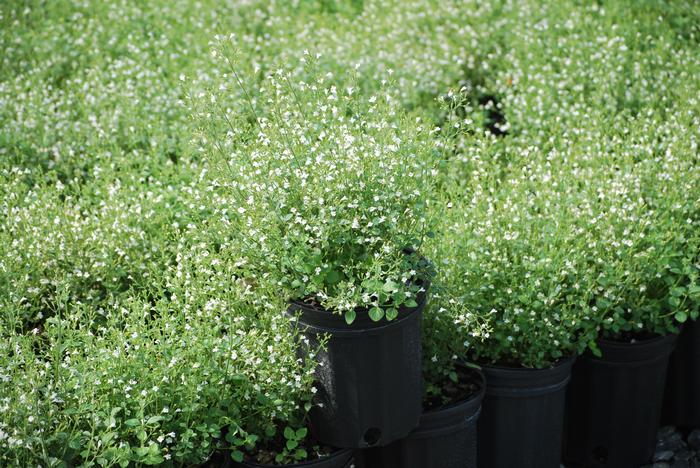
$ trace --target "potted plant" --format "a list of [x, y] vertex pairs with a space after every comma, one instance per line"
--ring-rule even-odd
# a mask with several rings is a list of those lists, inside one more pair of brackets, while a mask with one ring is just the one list
[[[202, 124], [201, 148], [219, 172], [211, 186], [229, 208], [223, 214], [240, 248], [241, 263], [238, 274], [252, 282], [270, 284], [291, 302], [287, 313], [313, 347], [328, 334], [328, 344], [317, 357], [318, 405], [311, 411], [312, 431], [321, 442], [340, 447], [360, 447], [385, 444], [404, 436], [417, 425], [421, 412], [420, 319], [429, 283], [427, 263], [419, 252], [429, 232], [427, 212], [432, 169], [439, 151], [429, 129], [418, 120], [395, 110], [382, 84], [374, 95], [361, 95], [352, 78], [344, 77], [342, 88], [331, 75], [319, 73], [310, 53], [302, 58], [309, 79], [295, 82], [288, 70], [281, 70], [263, 79], [254, 97], [243, 88], [246, 113], [222, 109], [210, 110], [226, 92], [216, 91], [206, 97], [206, 107], [197, 112]], [[232, 59], [229, 81], [241, 83]]]
[[580, 267], [585, 258], [582, 239], [575, 228], [577, 191], [567, 184], [550, 184], [547, 170], [527, 164], [506, 172], [496, 159], [456, 157], [445, 187], [444, 229], [427, 250], [456, 301], [447, 310], [459, 337], [457, 355], [481, 365], [486, 378], [486, 389], [478, 424], [478, 465], [492, 467], [530, 466], [558, 468], [560, 461], [566, 387], [575, 355], [595, 333], [595, 325], [576, 304], [587, 292], [579, 287]]
[[[298, 336], [288, 332], [287, 321], [280, 312], [286, 303], [261, 291], [252, 299], [243, 280], [221, 287], [221, 279], [229, 277], [222, 267], [199, 263], [203, 255], [221, 260], [214, 252], [197, 244], [196, 248], [179, 250], [175, 266], [149, 290], [117, 296], [97, 314], [90, 305], [69, 301], [60, 302], [55, 314], [48, 318], [43, 329], [29, 334], [3, 327], [2, 354], [13, 358], [2, 362], [4, 379], [0, 379], [0, 389], [7, 407], [0, 417], [0, 460], [6, 465], [43, 466], [99, 464], [113, 466], [172, 464], [194, 466], [208, 461], [216, 451], [233, 461], [280, 465], [306, 462], [315, 466], [344, 467], [352, 455], [314, 442], [307, 430], [307, 411], [313, 395], [313, 360], [302, 362], [297, 355]], [[168, 295], [157, 292], [167, 284]]]
[[[656, 161], [648, 160], [627, 166], [619, 175], [596, 178], [600, 193], [616, 192], [616, 198], [601, 197], [594, 203], [597, 228], [592, 230], [597, 242], [591, 257], [598, 259], [588, 267], [596, 272], [590, 285], [596, 297], [590, 305], [592, 313], [600, 316], [600, 334], [596, 344], [575, 366], [568, 397], [566, 459], [587, 466], [636, 466], [649, 462], [654, 452], [662, 408], [668, 363], [681, 327], [695, 313], [691, 307], [697, 268], [693, 263], [694, 254], [688, 241], [693, 232], [684, 201], [689, 188], [679, 168], [660, 167]], [[668, 174], [676, 179], [674, 184], [667, 185]]]
[[[418, 426], [405, 438], [383, 447], [366, 449], [356, 455], [358, 468], [455, 468], [476, 465], [477, 423], [486, 386], [483, 375], [477, 366], [462, 362], [455, 353], [461, 352], [463, 338], [446, 311], [455, 303], [446, 292], [437, 293], [433, 285], [433, 295], [423, 317], [423, 375], [424, 381], [423, 412]], [[473, 326], [474, 331], [483, 325], [475, 320]]]
[[679, 299], [678, 306], [688, 317], [670, 360], [665, 391], [662, 419], [665, 423], [688, 429], [700, 427], [700, 402], [697, 397], [700, 392], [700, 317], [700, 255], [698, 251], [700, 246], [697, 214], [699, 210], [700, 197], [685, 197], [691, 206], [687, 208], [685, 224], [689, 229], [682, 247], [683, 257], [690, 261], [682, 262], [678, 270], [681, 275], [677, 286], [683, 293]]

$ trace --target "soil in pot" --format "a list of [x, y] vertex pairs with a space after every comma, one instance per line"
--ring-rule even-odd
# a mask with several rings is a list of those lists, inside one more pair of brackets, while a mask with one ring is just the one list
[[492, 468], [559, 468], [561, 458], [566, 390], [575, 358], [571, 357], [548, 369], [532, 369], [508, 367], [487, 366], [483, 368], [487, 384], [481, 415], [478, 422], [478, 466]]
[[320, 441], [333, 447], [361, 448], [386, 445], [405, 436], [417, 426], [422, 411], [421, 346], [421, 316], [426, 300], [426, 293], [421, 293], [414, 308], [400, 308], [398, 318], [391, 321], [382, 320], [374, 323], [366, 312], [358, 311], [355, 321], [349, 326], [342, 315], [334, 314], [305, 303], [293, 302], [287, 313], [298, 317], [297, 324], [301, 333], [306, 336], [313, 350], [324, 335], [330, 336], [325, 350], [317, 355], [318, 365], [316, 371], [317, 388], [316, 403], [310, 413], [312, 433]]
[[420, 419], [419, 425], [406, 438], [393, 443], [385, 447], [367, 449], [356, 455], [358, 468], [465, 468], [476, 467], [476, 426], [480, 411], [481, 402], [485, 391], [485, 381], [482, 373], [464, 366], [458, 369], [459, 383], [454, 385], [451, 381], [445, 382], [446, 394], [452, 398], [446, 405], [440, 400], [426, 402], [426, 409]]
[[664, 406], [662, 420], [667, 424], [673, 425], [684, 428], [700, 428], [700, 319], [686, 324], [678, 339], [677, 347], [670, 358], [664, 399]]
[[623, 342], [600, 340], [598, 345], [602, 353], [601, 359], [588, 354], [580, 358], [574, 368], [567, 401], [567, 429], [564, 458], [575, 466], [596, 467], [635, 468], [650, 461], [654, 451], [661, 412], [662, 401], [668, 361], [678, 335], [668, 335], [634, 341], [627, 340]]
[[242, 462], [232, 460], [230, 449], [217, 451], [203, 467], [239, 468], [243, 467], [256, 468], [279, 467], [339, 468], [354, 468], [354, 458], [350, 449], [337, 449], [323, 444], [311, 437], [304, 437], [298, 441], [297, 449], [302, 449], [309, 455], [307, 461], [291, 462], [280, 464], [275, 462], [275, 457], [286, 444], [287, 440], [282, 431], [278, 431], [277, 435], [271, 439], [257, 442], [255, 454], [244, 453]]
[[[227, 468], [269, 468], [282, 466], [292, 468], [354, 468], [354, 458], [351, 450], [347, 449], [343, 449], [334, 452], [324, 457], [309, 461], [283, 465], [267, 464], [263, 464], [250, 461], [236, 462], [229, 458], [221, 465], [215, 465]], [[206, 466], [216, 466], [212, 464]]]

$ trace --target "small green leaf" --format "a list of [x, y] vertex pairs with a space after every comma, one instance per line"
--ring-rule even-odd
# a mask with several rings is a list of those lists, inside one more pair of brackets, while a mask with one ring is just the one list
[[382, 287], [383, 291], [389, 293], [391, 293], [398, 289], [396, 284], [395, 282], [391, 280], [387, 280]]
[[125, 425], [131, 427], [135, 427], [140, 425], [140, 420], [135, 418], [131, 418], [133, 419], [129, 419], [124, 422]]
[[146, 424], [154, 424], [163, 420], [163, 417], [159, 416], [151, 416], [146, 422]]
[[164, 463], [164, 457], [161, 455], [159, 446], [157, 444], [153, 444], [149, 446], [149, 451], [147, 457], [142, 461], [147, 465], [158, 465]]
[[681, 287], [673, 287], [675, 288], [671, 288], [670, 292], [672, 296], [680, 297], [684, 295], [686, 291], [685, 288]]
[[100, 437], [101, 442], [102, 440], [103, 445], [107, 445], [111, 440], [115, 438], [117, 434], [114, 432], [104, 432]]
[[372, 320], [376, 322], [382, 319], [384, 315], [384, 312], [381, 308], [377, 307], [372, 307], [369, 311], [369, 315]]
[[233, 450], [231, 453], [231, 457], [234, 461], [239, 462], [239, 463], [243, 461], [243, 452], [242, 452], [238, 450]]
[[284, 435], [285, 439], [292, 440], [295, 438], [295, 433], [293, 429], [287, 426], [284, 430]]
[[352, 324], [354, 321], [356, 317], [356, 311], [353, 309], [345, 312], [345, 320], [348, 325]]
[[336, 284], [342, 279], [341, 275], [338, 271], [334, 270], [331, 270], [326, 273], [326, 282], [331, 285]]
[[163, 456], [159, 455], [160, 454], [156, 455], [149, 454], [143, 461], [145, 465], [158, 465], [162, 464], [165, 460]]
[[148, 454], [149, 450], [149, 448], [147, 447], [136, 447], [135, 446], [134, 451], [139, 457], [144, 457]]
[[675, 315], [675, 319], [680, 323], [684, 323], [687, 321], [688, 317], [687, 313], [684, 311], [677, 311]]
[[287, 440], [286, 445], [286, 446], [288, 450], [292, 450], [296, 448], [298, 446], [298, 442], [295, 440]]
[[414, 299], [410, 299], [405, 302], [405, 306], [411, 308], [415, 308], [419, 305], [418, 304]]
[[397, 318], [398, 314], [398, 310], [395, 308], [388, 308], [386, 311], [386, 316], [387, 320], [391, 321]]
[[309, 457], [308, 456], [307, 451], [303, 448], [298, 448], [295, 452], [294, 457], [296, 461], [304, 460]]
[[297, 430], [295, 435], [297, 440], [301, 440], [305, 438], [308, 432], [308, 429], [304, 427]]

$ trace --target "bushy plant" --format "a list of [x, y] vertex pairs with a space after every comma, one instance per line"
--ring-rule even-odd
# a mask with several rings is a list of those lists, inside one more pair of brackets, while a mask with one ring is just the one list
[[[511, 131], [506, 140], [507, 171], [518, 170], [527, 163], [555, 170], [552, 183], [575, 185], [583, 195], [589, 220], [582, 219], [578, 227], [587, 239], [581, 254], [589, 258], [585, 288], [595, 296], [588, 303], [589, 315], [600, 322], [601, 336], [626, 340], [635, 334], [660, 334], [675, 332], [688, 315], [695, 315], [697, 264], [697, 246], [693, 233], [697, 228], [697, 165], [694, 161], [698, 140], [697, 132], [689, 131], [698, 121], [697, 87], [685, 78], [698, 72], [697, 49], [688, 43], [687, 4], [632, 5], [624, 2], [610, 6], [590, 5], [584, 8], [571, 4], [538, 4], [534, 2], [521, 2], [504, 7], [523, 19], [509, 30], [510, 51], [488, 64], [495, 71], [489, 82], [498, 97]], [[552, 215], [567, 223], [566, 213]]]
[[599, 236], [597, 248], [597, 262], [588, 268], [598, 273], [593, 287], [596, 294], [595, 305], [602, 317], [602, 337], [627, 340], [646, 336], [678, 332], [680, 324], [698, 316], [699, 275], [697, 229], [698, 222], [697, 199], [691, 194], [696, 193], [697, 171], [685, 158], [675, 159], [669, 151], [663, 159], [642, 161], [630, 167], [626, 176], [614, 183], [617, 188], [606, 193], [616, 193], [622, 204], [613, 202], [611, 207], [601, 211], [595, 219]]
[[[445, 188], [443, 230], [431, 246], [430, 255], [440, 260], [437, 266], [455, 302], [447, 308], [455, 328], [455, 337], [464, 346], [459, 354], [481, 363], [540, 368], [551, 366], [561, 359], [581, 351], [596, 333], [597, 322], [588, 309], [587, 303], [591, 296], [583, 279], [588, 273], [585, 240], [576, 222], [589, 214], [582, 208], [576, 187], [553, 180], [549, 168], [534, 165], [521, 168], [521, 172], [507, 175], [492, 185], [493, 175], [499, 172], [492, 162], [481, 162], [478, 170], [463, 183], [454, 182]], [[475, 319], [485, 320], [482, 341], [474, 339]]]
[[[296, 446], [306, 438], [305, 415], [312, 395], [313, 359], [303, 364], [296, 355], [296, 338], [278, 314], [254, 315], [256, 300], [245, 299], [245, 286], [229, 288], [215, 296], [189, 291], [203, 291], [202, 277], [170, 281], [171, 297], [151, 302], [133, 298], [98, 311], [75, 303], [61, 303], [42, 328], [22, 335], [3, 328], [3, 356], [1, 371], [0, 461], [10, 465], [73, 466], [77, 465], [126, 466], [133, 464], [202, 464], [218, 450], [238, 460], [246, 458], [283, 463], [315, 456], [306, 451], [307, 444]], [[94, 321], [99, 314], [105, 323], [92, 332], [84, 325]], [[279, 437], [284, 441], [289, 430], [294, 431], [293, 442], [277, 446]], [[266, 307], [274, 307], [271, 297]]]
[[[459, 360], [543, 368], [601, 338], [631, 340], [671, 332], [699, 313], [700, 135], [698, 13], [692, 2], [561, 2], [365, 1], [271, 2], [165, 1], [88, 4], [79, 0], [9, 2], [0, 9], [0, 432], [0, 463], [7, 466], [147, 463], [188, 464], [205, 462], [216, 450], [279, 464], [314, 457], [304, 418], [311, 370], [295, 359], [295, 339], [281, 315], [289, 298], [306, 299], [351, 318], [364, 309], [375, 319], [395, 317], [400, 306], [414, 306], [424, 255], [438, 272], [423, 323], [427, 395], [443, 397], [444, 382], [454, 382]], [[439, 115], [433, 98], [463, 84], [455, 112]], [[213, 31], [233, 32], [235, 40], [213, 56], [208, 53]], [[188, 91], [195, 97], [199, 142], [191, 149], [192, 127], [184, 100]]]
[[[460, 335], [468, 339], [474, 318], [493, 310], [493, 333], [466, 355], [478, 360], [539, 367], [551, 365], [557, 357], [588, 345], [596, 352], [595, 337], [626, 339], [676, 332], [680, 323], [697, 314], [697, 165], [693, 156], [697, 151], [697, 133], [688, 130], [698, 121], [696, 90], [685, 78], [690, 70], [697, 70], [697, 55], [670, 25], [650, 16], [632, 27], [625, 11], [614, 8], [612, 16], [602, 8], [522, 2], [505, 5], [504, 18], [526, 18], [509, 28], [504, 39], [509, 52], [490, 58], [484, 67], [493, 70], [481, 80], [481, 89], [469, 87], [456, 115], [445, 123], [461, 125], [464, 134], [454, 143], [455, 155], [445, 169], [444, 205], [456, 211], [443, 217], [445, 230], [430, 257], [447, 262], [442, 273], [466, 279], [451, 290], [463, 300], [461, 316], [472, 321]], [[506, 131], [497, 136], [481, 129], [487, 126], [479, 100], [484, 94], [492, 96], [488, 105], [498, 109]], [[516, 335], [523, 327], [500, 308], [519, 308], [514, 292], [519, 291], [524, 309], [541, 308], [524, 322], [529, 342], [518, 345]], [[679, 12], [670, 7], [664, 13], [678, 19]], [[623, 72], [634, 68], [636, 79]], [[620, 26], [609, 28], [611, 16]], [[572, 321], [554, 322], [567, 315]]]
[[[203, 124], [202, 151], [218, 170], [211, 187], [219, 196], [215, 206], [216, 214], [229, 224], [231, 233], [239, 240], [244, 261], [240, 274], [262, 279], [282, 288], [289, 299], [312, 300], [324, 307], [344, 314], [347, 321], [352, 322], [358, 309], [366, 309], [373, 320], [395, 319], [401, 306], [415, 307], [421, 279], [419, 251], [429, 231], [426, 209], [439, 150], [431, 138], [431, 130], [419, 120], [401, 114], [391, 103], [391, 98], [380, 85], [376, 94], [365, 96], [357, 94], [351, 79], [341, 88], [335, 85], [333, 76], [315, 74], [311, 69], [312, 80], [295, 82], [286, 70], [281, 69], [264, 80], [258, 91], [261, 104], [248, 100], [235, 109], [199, 110], [198, 117]], [[224, 91], [242, 81], [233, 67], [220, 86]], [[216, 92], [205, 97], [203, 104], [209, 106], [218, 99]], [[308, 53], [303, 59], [312, 69], [314, 58]], [[225, 126], [210, 123], [223, 118]]]

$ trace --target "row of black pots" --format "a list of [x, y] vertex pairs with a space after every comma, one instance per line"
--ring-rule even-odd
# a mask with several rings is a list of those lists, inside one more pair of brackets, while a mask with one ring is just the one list
[[[362, 317], [350, 326], [340, 317], [297, 302], [289, 310], [299, 318], [300, 329], [314, 348], [323, 334], [331, 334], [326, 350], [318, 358], [319, 405], [311, 412], [311, 425], [315, 437], [324, 444], [346, 448], [324, 459], [292, 466], [326, 468], [342, 468], [353, 464], [353, 449], [372, 448], [355, 452], [357, 468], [443, 468], [480, 466], [487, 467], [559, 467], [562, 457], [574, 466], [633, 467], [647, 462], [653, 453], [668, 360], [675, 341], [675, 335], [631, 343], [599, 342], [603, 357], [582, 356], [575, 365], [572, 357], [549, 369], [536, 370], [485, 366], [486, 389], [464, 402], [421, 415], [420, 315], [426, 300], [422, 295], [417, 308], [403, 311], [400, 320], [376, 323]], [[680, 369], [685, 379], [700, 380], [696, 371]], [[696, 351], [700, 340], [689, 338], [687, 346]], [[687, 360], [679, 357], [677, 367], [687, 365]], [[696, 393], [687, 400], [698, 406]], [[687, 328], [698, 335], [698, 324]], [[696, 355], [695, 369], [700, 367], [700, 356]], [[478, 418], [478, 451], [476, 440]]]
[[480, 415], [478, 405], [479, 395], [458, 405], [423, 415], [419, 428], [404, 439], [387, 446], [363, 451], [356, 455], [358, 468], [450, 468], [479, 466], [492, 468], [525, 467], [559, 467], [563, 458], [570, 466], [593, 467], [637, 467], [650, 461], [654, 450], [662, 405], [667, 366], [676, 338], [675, 334], [632, 343], [623, 343], [601, 340], [599, 344], [603, 358], [585, 355], [576, 361], [573, 357], [561, 361], [554, 367], [540, 370], [489, 366], [483, 368], [486, 384]]
[[384, 447], [367, 449], [356, 454], [358, 468], [434, 468], [509, 467], [558, 467], [560, 463], [565, 393], [574, 359], [570, 358], [551, 369], [536, 370], [490, 366], [483, 367], [481, 391], [463, 402], [423, 414], [419, 427], [406, 438]]

